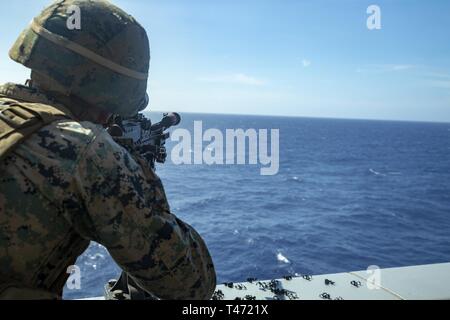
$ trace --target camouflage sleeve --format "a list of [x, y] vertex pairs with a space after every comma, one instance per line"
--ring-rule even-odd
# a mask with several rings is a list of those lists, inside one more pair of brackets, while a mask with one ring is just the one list
[[152, 170], [143, 168], [127, 151], [115, 143], [107, 133], [101, 133], [92, 143], [78, 164], [73, 180], [87, 212], [82, 219], [74, 219], [72, 222], [80, 234], [105, 246], [113, 258], [125, 272], [132, 276], [141, 287], [162, 299], [209, 299], [215, 289], [216, 279], [213, 263], [205, 243], [197, 232], [170, 212], [163, 187], [160, 180]]

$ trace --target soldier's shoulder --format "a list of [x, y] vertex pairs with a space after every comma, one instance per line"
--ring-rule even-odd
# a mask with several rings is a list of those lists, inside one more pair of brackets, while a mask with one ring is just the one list
[[106, 132], [102, 126], [86, 121], [81, 122], [73, 120], [60, 120], [52, 123], [42, 128], [38, 131], [37, 136], [42, 136], [48, 135], [55, 139], [62, 141], [70, 141], [73, 143], [84, 145], [88, 144], [98, 137], [102, 137]]
[[34, 133], [19, 146], [15, 151], [16, 154], [29, 159], [34, 159], [41, 163], [44, 162], [55, 163], [56, 160], [59, 166], [65, 167], [65, 169], [69, 170], [74, 167], [84, 157], [89, 155], [89, 151], [94, 143], [103, 143], [108, 144], [112, 143], [109, 135], [103, 127], [87, 121], [80, 122], [73, 120], [58, 120], [42, 128]]

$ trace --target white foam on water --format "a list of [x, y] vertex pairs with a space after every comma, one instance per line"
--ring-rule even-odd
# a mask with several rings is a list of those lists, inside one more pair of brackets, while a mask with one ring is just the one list
[[385, 176], [385, 174], [381, 173], [376, 171], [371, 168], [370, 167], [369, 172], [370, 172], [374, 174], [374, 175], [378, 175]]
[[278, 252], [276, 258], [277, 256], [277, 260], [280, 262], [285, 263], [287, 264], [291, 262], [280, 252]]

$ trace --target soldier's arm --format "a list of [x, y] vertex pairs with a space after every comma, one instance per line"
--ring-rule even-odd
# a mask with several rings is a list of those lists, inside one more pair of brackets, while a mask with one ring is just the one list
[[197, 232], [190, 226], [171, 214], [162, 185], [158, 177], [150, 170], [143, 169], [128, 152], [118, 145], [105, 133], [100, 133], [81, 159], [77, 166], [74, 177], [74, 184], [79, 201], [83, 203], [87, 213], [82, 213], [71, 222], [81, 235], [104, 245], [121, 268], [134, 278], [141, 287], [162, 299], [209, 299], [215, 289], [216, 279], [213, 263], [205, 243]]

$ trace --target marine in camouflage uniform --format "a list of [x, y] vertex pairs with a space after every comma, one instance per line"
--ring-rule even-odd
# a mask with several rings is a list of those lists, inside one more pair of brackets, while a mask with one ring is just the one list
[[[31, 84], [26, 86], [7, 84], [0, 87], [0, 108], [20, 104], [30, 109], [40, 106], [51, 106], [65, 111], [67, 118], [54, 121], [17, 143], [0, 161], [0, 298], [61, 298], [63, 288], [69, 275], [67, 269], [87, 247], [90, 241], [95, 241], [105, 246], [115, 261], [140, 287], [162, 299], [209, 299], [214, 291], [216, 280], [212, 259], [203, 240], [194, 229], [171, 213], [161, 181], [150, 168], [146, 167], [138, 155], [132, 155], [114, 141], [101, 124], [107, 114], [113, 113], [125, 116], [134, 114], [146, 106], [147, 73], [150, 59], [148, 41], [145, 31], [133, 18], [106, 1], [58, 1], [43, 11], [21, 35], [9, 53], [11, 58], [32, 69]], [[81, 8], [81, 30], [66, 29], [67, 7], [74, 4]]]

